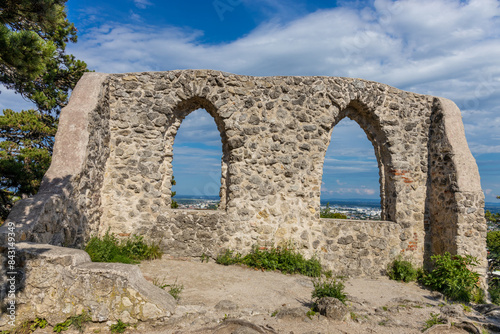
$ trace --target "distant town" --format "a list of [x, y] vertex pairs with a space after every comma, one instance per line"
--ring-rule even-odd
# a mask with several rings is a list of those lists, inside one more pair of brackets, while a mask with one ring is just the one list
[[[348, 219], [355, 220], [380, 220], [381, 215], [380, 202], [377, 200], [352, 200], [348, 201], [342, 200], [329, 200], [328, 202], [322, 201], [321, 206], [321, 210], [325, 210], [328, 204], [330, 212], [344, 214]], [[212, 197], [203, 197], [199, 198], [189, 197], [176, 197], [175, 200], [178, 204], [178, 209], [205, 210], [217, 210], [219, 203], [219, 199]]]

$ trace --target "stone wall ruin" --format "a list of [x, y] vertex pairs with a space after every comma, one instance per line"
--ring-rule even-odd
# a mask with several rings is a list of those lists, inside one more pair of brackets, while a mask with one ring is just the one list
[[[16, 205], [8, 220], [15, 222], [18, 240], [69, 246], [82, 245], [92, 234], [102, 234], [109, 230], [122, 235], [140, 234], [159, 243], [165, 253], [175, 256], [216, 256], [224, 247], [246, 252], [255, 244], [268, 245], [291, 240], [308, 255], [316, 254], [334, 273], [352, 275], [379, 275], [393, 258], [404, 252], [417, 266], [426, 263], [431, 255], [446, 252], [472, 255], [479, 258], [484, 269], [486, 264], [484, 202], [477, 167], [467, 145], [459, 109], [450, 100], [407, 92], [379, 83], [357, 79], [333, 77], [250, 77], [209, 70], [179, 70], [175, 71], [117, 74], [86, 73], [75, 89], [68, 106], [62, 111], [54, 151], [53, 162], [45, 177], [39, 194]], [[380, 172], [380, 191], [383, 221], [349, 221], [319, 219], [320, 193], [324, 158], [334, 126], [346, 116], [357, 122], [373, 145]], [[221, 135], [222, 146], [221, 205], [218, 211], [174, 210], [170, 208], [172, 148], [176, 133], [183, 119], [197, 108], [204, 108], [214, 119]]]

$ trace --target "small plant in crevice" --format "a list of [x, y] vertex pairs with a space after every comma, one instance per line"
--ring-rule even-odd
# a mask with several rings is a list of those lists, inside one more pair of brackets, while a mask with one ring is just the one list
[[47, 320], [40, 318], [35, 318], [34, 323], [29, 327], [33, 330], [36, 330], [37, 328], [44, 329], [48, 324]]
[[418, 269], [414, 268], [413, 264], [409, 261], [403, 260], [401, 256], [399, 256], [389, 264], [387, 269], [387, 273], [390, 279], [399, 281], [408, 282], [417, 280], [419, 273]]
[[335, 278], [318, 278], [312, 280], [314, 288], [312, 295], [313, 300], [315, 304], [320, 299], [324, 297], [332, 297], [340, 300], [344, 305], [347, 298], [346, 292], [345, 294], [344, 290], [345, 286], [344, 283], [344, 279], [340, 277]]
[[207, 254], [203, 253], [200, 258], [202, 263], [209, 263], [210, 258]]
[[169, 288], [168, 293], [177, 300], [180, 300], [180, 295], [184, 288], [184, 286], [180, 284], [174, 283], [175, 284], [167, 285]]
[[312, 309], [310, 309], [306, 314], [307, 317], [312, 320], [312, 318], [318, 313]]
[[444, 255], [434, 255], [430, 258], [434, 261], [434, 268], [431, 272], [423, 274], [420, 280], [423, 284], [442, 293], [449, 298], [457, 301], [472, 302], [481, 302], [484, 297], [484, 293], [479, 285], [480, 275], [471, 269], [478, 265], [477, 259], [469, 255], [464, 256], [456, 255], [452, 255], [446, 252]]
[[119, 319], [116, 324], [111, 325], [110, 328], [111, 333], [124, 333], [127, 327], [131, 327], [129, 323], [125, 323], [123, 322]]
[[431, 312], [430, 314], [430, 318], [427, 320], [426, 320], [424, 328], [422, 329], [422, 333], [423, 332], [428, 329], [435, 325], [440, 324], [444, 324], [447, 322], [443, 319], [438, 317], [441, 315], [439, 314], [435, 314]]
[[35, 320], [27, 320], [23, 322], [14, 328], [10, 330], [6, 330], [0, 331], [1, 334], [27, 334], [32, 333], [38, 329], [44, 329], [48, 324], [48, 323], [45, 319], [36, 317]]
[[172, 284], [165, 283], [165, 278], [163, 278], [160, 282], [159, 278], [155, 278], [154, 280], [153, 278], [153, 284], [158, 287], [162, 289], [164, 289], [169, 288], [168, 293], [178, 301], [179, 299], [180, 301], [180, 295], [184, 288], [185, 287], [181, 284], [177, 284], [177, 280]]
[[469, 305], [461, 304], [463, 308], [463, 311], [466, 312], [471, 312], [472, 310], [472, 309]]
[[90, 314], [86, 311], [84, 311], [79, 315], [72, 316], [63, 322], [59, 323], [55, 325], [53, 331], [57, 333], [68, 330], [71, 326], [75, 327], [80, 333], [83, 333], [85, 328], [85, 324], [92, 321]]
[[120, 240], [112, 233], [110, 234], [108, 230], [103, 237], [99, 237], [95, 236], [90, 239], [85, 248], [85, 251], [90, 255], [92, 262], [116, 262], [132, 264], [133, 263], [138, 263], [142, 260], [149, 260], [161, 258], [162, 253], [158, 245], [154, 243], [150, 244], [146, 243], [142, 236], [133, 235], [129, 238]]

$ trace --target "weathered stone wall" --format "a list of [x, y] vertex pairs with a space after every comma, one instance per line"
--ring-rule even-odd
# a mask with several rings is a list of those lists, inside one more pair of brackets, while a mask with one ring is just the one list
[[[52, 327], [72, 316], [79, 315], [84, 311], [90, 314], [94, 322], [116, 321], [120, 320], [131, 323], [146, 321], [153, 323], [165, 321], [175, 312], [176, 302], [170, 294], [145, 280], [138, 266], [113, 263], [92, 263], [89, 256], [85, 251], [36, 243], [17, 243], [16, 271], [15, 325], [38, 318], [46, 319]], [[0, 278], [0, 303], [3, 311], [11, 299], [7, 298], [7, 291], [9, 287], [7, 280], [10, 276], [5, 273], [7, 266], [1, 266], [2, 272]], [[14, 327], [10, 323], [11, 319], [9, 312], [1, 312], [0, 317], [0, 329], [10, 330]], [[0, 246], [0, 261], [4, 264], [8, 255]]]
[[[79, 82], [72, 93], [71, 102], [61, 114], [53, 152], [52, 163], [44, 178], [37, 196], [17, 202], [9, 216], [9, 220], [15, 223], [16, 240], [55, 244], [53, 245], [77, 246], [82, 245], [84, 237], [91, 233], [93, 226], [96, 231], [101, 214], [100, 193], [105, 163], [109, 155], [109, 110], [107, 106], [106, 75], [98, 73], [87, 73]], [[7, 223], [0, 230], [1, 244], [7, 244]]]
[[466, 145], [463, 125], [459, 109], [450, 101], [436, 98], [431, 119], [429, 147], [429, 177], [426, 230], [428, 235], [426, 246], [429, 254], [441, 254], [447, 251], [454, 254], [471, 254], [477, 257], [481, 262], [480, 271], [486, 275], [486, 253], [485, 242], [487, 230], [484, 221], [484, 195], [480, 187], [478, 170], [475, 166], [471, 166], [468, 162], [473, 160], [470, 151], [462, 149]]
[[[431, 253], [447, 251], [471, 254], [485, 260], [483, 204], [476, 164], [468, 149], [463, 132], [457, 130], [456, 108], [451, 101], [402, 91], [383, 84], [358, 79], [329, 77], [251, 77], [206, 70], [183, 70], [179, 71], [106, 75], [93, 79], [88, 76], [81, 80], [94, 80], [99, 92], [94, 107], [87, 110], [87, 132], [92, 134], [84, 143], [83, 163], [70, 176], [71, 187], [60, 206], [74, 208], [78, 228], [70, 233], [76, 243], [94, 233], [114, 232], [122, 234], [139, 233], [161, 243], [165, 252], [180, 256], [214, 255], [222, 248], [231, 248], [245, 252], [254, 244], [271, 244], [291, 240], [307, 253], [320, 255], [326, 265], [338, 272], [370, 275], [384, 270], [387, 262], [403, 251], [419, 266]], [[319, 220], [320, 192], [324, 157], [335, 125], [346, 116], [360, 125], [373, 145], [380, 172], [380, 188], [383, 222], [346, 222]], [[176, 132], [187, 114], [202, 107], [214, 118], [221, 135], [222, 147], [221, 206], [218, 212], [178, 211], [170, 209], [172, 147]], [[443, 180], [464, 179], [463, 175], [469, 175], [467, 180], [452, 187]], [[33, 222], [26, 238], [36, 240], [40, 238], [31, 232], [39, 223]], [[442, 147], [451, 147], [454, 153], [448, 156]], [[9, 217], [15, 221], [19, 215]]]

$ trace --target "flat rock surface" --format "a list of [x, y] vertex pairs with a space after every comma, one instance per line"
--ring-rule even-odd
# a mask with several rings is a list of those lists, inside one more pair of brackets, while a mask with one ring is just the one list
[[[399, 333], [420, 333], [425, 326], [425, 322], [431, 318], [431, 313], [439, 314], [444, 303], [439, 294], [434, 293], [414, 283], [400, 283], [384, 277], [372, 278], [350, 278], [345, 281], [345, 290], [348, 296], [347, 304], [350, 314], [346, 321], [333, 321], [317, 314], [309, 317], [305, 315], [280, 319], [274, 316], [279, 310], [286, 308], [290, 309], [309, 308], [312, 303], [311, 294], [314, 288], [311, 279], [300, 275], [285, 275], [278, 272], [265, 272], [241, 266], [224, 266], [212, 263], [163, 259], [143, 262], [139, 265], [146, 279], [167, 284], [179, 284], [184, 286], [175, 315], [167, 327], [154, 329], [151, 333], [274, 333]], [[463, 313], [462, 320], [467, 320], [479, 324], [486, 321], [480, 314], [472, 310]], [[233, 301], [229, 309], [214, 307], [222, 301]], [[450, 327], [445, 333], [468, 333], [461, 329]], [[454, 322], [454, 318], [449, 318], [448, 323]], [[242, 320], [243, 324], [233, 323]]]
[[[421, 334], [432, 314], [439, 314], [447, 324], [433, 327], [424, 333], [442, 333], [453, 334], [471, 332], [450, 324], [465, 324], [478, 328], [477, 333], [481, 333], [481, 326], [492, 325], [495, 320], [484, 316], [470, 308], [465, 309], [463, 305], [448, 306], [440, 294], [425, 289], [414, 283], [403, 283], [392, 281], [385, 277], [371, 278], [351, 278], [346, 280], [345, 289], [349, 313], [343, 321], [335, 321], [319, 315], [306, 314], [312, 304], [311, 294], [314, 288], [310, 278], [299, 275], [285, 275], [278, 272], [265, 272], [241, 266], [224, 266], [213, 263], [203, 263], [190, 260], [161, 259], [152, 261], [144, 261], [139, 266], [146, 279], [157, 284], [183, 286], [175, 313], [166, 324], [153, 327], [143, 324], [128, 328], [126, 333], [146, 333], [156, 334], [179, 333], [243, 334], [268, 333], [301, 334], [334, 333], [359, 334], [363, 333], [406, 334]], [[109, 333], [109, 324], [89, 324], [85, 332]], [[36, 333], [50, 333], [52, 329], [36, 330]], [[68, 334], [79, 333], [75, 330], [69, 330]], [[488, 333], [497, 333], [489, 329]], [[276, 316], [281, 312], [282, 316]]]

